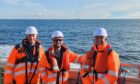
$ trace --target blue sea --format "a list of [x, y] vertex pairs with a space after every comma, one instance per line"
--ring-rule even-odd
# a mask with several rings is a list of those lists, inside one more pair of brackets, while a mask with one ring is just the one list
[[140, 20], [138, 19], [83, 19], [85, 20], [77, 19], [59, 19], [55, 20], [51, 19], [47, 20], [33, 19], [1, 19], [0, 22], [0, 57], [7, 57], [12, 48], [15, 44], [20, 43], [23, 38], [25, 38], [25, 33], [26, 27], [31, 25], [37, 27], [38, 31], [39, 31], [38, 38], [42, 43], [45, 49], [47, 50], [47, 48], [51, 46], [51, 35], [53, 31], [59, 30], [63, 32], [64, 34], [64, 42], [69, 46], [71, 50], [79, 54], [85, 55], [83, 54], [85, 54], [87, 50], [89, 50], [93, 42], [93, 33], [97, 27], [103, 27], [107, 29], [109, 35], [108, 39], [108, 43], [112, 44], [114, 49], [120, 54], [120, 57], [122, 62], [131, 63], [140, 63]]
[[112, 44], [113, 48], [119, 53], [121, 61], [121, 63], [132, 63], [139, 64], [140, 62], [140, 20], [138, 19], [55, 19], [57, 20], [52, 19], [46, 20], [48, 19], [41, 20], [43, 19], [1, 19], [0, 22], [0, 57], [8, 57], [9, 54], [14, 45], [21, 42], [22, 39], [25, 38], [25, 30], [27, 26], [32, 26], [30, 25], [37, 27], [38, 31], [39, 31], [38, 38], [42, 43], [43, 47], [44, 45], [45, 50], [51, 46], [51, 35], [53, 31], [59, 30], [63, 32], [64, 36], [64, 41], [70, 48], [70, 49], [76, 53], [80, 54], [85, 55], [86, 51], [90, 49], [93, 42], [93, 33], [97, 27], [103, 27], [107, 29], [109, 35], [108, 38], [108, 43]]

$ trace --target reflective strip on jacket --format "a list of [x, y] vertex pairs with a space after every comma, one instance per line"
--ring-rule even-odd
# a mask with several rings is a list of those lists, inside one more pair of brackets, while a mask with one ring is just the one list
[[[13, 79], [16, 83], [17, 84], [25, 84], [26, 80], [26, 75], [25, 77], [26, 72], [26, 68], [25, 68], [26, 66], [24, 62], [18, 63], [16, 63], [18, 59], [20, 59], [26, 56], [25, 51], [19, 51], [20, 48], [16, 49], [16, 47], [14, 47], [8, 58], [7, 63], [5, 68], [4, 77], [4, 84], [13, 84]], [[29, 81], [31, 77], [34, 72], [34, 70], [35, 72], [35, 73], [33, 78], [31, 82], [31, 84], [37, 84], [39, 77], [38, 70], [37, 70], [35, 71], [35, 66], [36, 68], [37, 62], [35, 62], [31, 64], [31, 62], [27, 62], [27, 76]], [[44, 51], [42, 47], [41, 47], [39, 51], [39, 57], [38, 59], [43, 55]], [[32, 65], [32, 69], [31, 67]]]
[[[102, 58], [102, 54], [103, 54], [102, 52], [98, 52], [97, 55], [95, 67], [91, 67], [90, 70], [86, 71], [85, 72], [84, 68], [89, 68], [90, 65], [85, 64], [87, 59], [89, 56], [89, 55], [92, 56], [91, 53], [89, 54], [90, 51], [86, 53], [86, 55], [82, 63], [82, 67], [80, 72], [81, 74], [83, 84], [93, 84], [94, 81], [94, 84], [115, 84], [117, 80], [118, 76], [119, 69], [120, 65], [119, 55], [113, 50], [112, 50], [109, 55], [108, 57], [107, 64], [107, 73], [96, 73], [98, 74], [98, 78], [96, 81], [95, 77], [95, 73], [93, 76], [93, 71], [91, 70], [94, 70], [97, 65], [99, 65], [99, 61], [101, 60], [98, 60]], [[96, 50], [95, 47], [94, 48], [93, 46], [94, 50]], [[88, 72], [88, 73], [86, 76], [85, 74]], [[98, 66], [101, 67], [102, 67], [102, 66]]]

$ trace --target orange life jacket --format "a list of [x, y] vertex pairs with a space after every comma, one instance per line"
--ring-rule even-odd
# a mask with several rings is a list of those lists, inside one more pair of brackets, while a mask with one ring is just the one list
[[[90, 72], [92, 70], [93, 70], [97, 73], [107, 73], [107, 64], [108, 56], [112, 50], [112, 46], [111, 45], [107, 45], [105, 49], [102, 51], [97, 51], [99, 52], [95, 51], [93, 47], [91, 49], [88, 53], [87, 51], [87, 58], [85, 64], [83, 68], [84, 70]], [[102, 56], [99, 60], [98, 58], [98, 64], [96, 59], [97, 57], [97, 53], [100, 52], [104, 53], [103, 54]]]
[[[46, 50], [46, 56], [48, 57], [46, 57], [51, 66], [50, 70], [52, 70], [54, 72], [60, 72], [62, 70], [66, 70], [66, 71], [70, 69], [70, 62], [68, 58], [69, 58], [69, 51], [67, 47], [63, 45], [62, 48], [62, 49], [66, 51], [64, 52], [68, 54], [66, 55], [60, 56], [60, 59], [59, 60], [61, 60], [59, 64], [60, 64], [62, 65], [58, 65], [58, 61], [57, 59], [52, 52], [52, 48], [49, 48], [47, 52]], [[62, 52], [63, 52], [63, 51], [62, 50]]]
[[58, 61], [57, 59], [53, 52], [53, 47], [49, 48], [48, 51], [45, 52], [47, 57], [46, 58], [50, 66], [48, 67], [47, 68], [48, 79], [48, 83], [52, 83], [53, 82], [55, 84], [56, 83], [63, 84], [67, 84], [67, 81], [69, 77], [68, 71], [70, 68], [70, 64], [69, 53], [69, 49], [65, 46], [63, 44], [61, 48], [62, 52], [60, 56], [60, 58]]
[[94, 45], [91, 49], [91, 50], [87, 52], [85, 58], [82, 63], [82, 66], [80, 72], [83, 84], [107, 84], [111, 83], [109, 84], [113, 84], [117, 81], [118, 75], [118, 71], [120, 66], [119, 55], [112, 49], [111, 45], [105, 45], [101, 46], [103, 45], [98, 46]]
[[[32, 80], [33, 79], [37, 69], [39, 59], [37, 58], [39, 58], [39, 54], [41, 42], [37, 40], [36, 39], [34, 50], [33, 48], [33, 53], [32, 55], [29, 49], [30, 48], [27, 48], [26, 44], [27, 46], [28, 42], [25, 38], [22, 42], [22, 44], [19, 44], [15, 46], [15, 47], [19, 54], [20, 53], [24, 53], [24, 51], [26, 56], [24, 56], [21, 58], [16, 60], [15, 65], [19, 65], [20, 64], [25, 63], [25, 72], [26, 80], [26, 84], [31, 84]], [[31, 64], [31, 68], [34, 67], [34, 70], [31, 76], [29, 78], [28, 76], [28, 72], [29, 68], [28, 70], [28, 64], [26, 64], [30, 62]], [[35, 67], [34, 65], [33, 67], [33, 62], [35, 64], [36, 63]], [[14, 80], [12, 81], [16, 83], [16, 81]]]

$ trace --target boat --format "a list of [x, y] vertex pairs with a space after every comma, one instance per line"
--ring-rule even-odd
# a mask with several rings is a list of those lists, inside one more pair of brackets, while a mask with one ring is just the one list
[[[126, 76], [127, 73], [129, 73], [127, 69], [121, 70], [121, 73], [126, 73], [124, 75], [120, 74], [118, 80], [118, 84], [140, 84], [140, 64], [133, 64], [123, 63], [122, 62], [121, 67], [129, 67], [130, 69], [133, 68], [137, 69], [138, 73], [137, 72], [137, 76]], [[72, 70], [71, 68], [69, 72], [70, 76], [70, 77], [68, 81], [68, 84], [82, 84], [81, 81], [80, 77], [79, 76], [79, 69], [75, 68], [77, 69], [72, 68]], [[0, 62], [0, 84], [4, 84], [4, 70], [5, 64]]]

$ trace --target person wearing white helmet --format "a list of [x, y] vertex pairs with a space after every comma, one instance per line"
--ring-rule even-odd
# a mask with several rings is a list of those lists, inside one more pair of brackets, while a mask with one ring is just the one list
[[90, 50], [88, 51], [87, 52], [85, 58], [82, 62], [81, 75], [83, 84], [116, 84], [118, 76], [118, 75], [120, 64], [119, 56], [115, 51], [110, 44], [107, 43], [107, 35], [108, 37], [107, 30], [104, 28], [97, 28], [94, 33], [93, 36], [94, 42]]
[[4, 83], [7, 84], [38, 84], [39, 80], [38, 82], [40, 76], [39, 76], [37, 68], [38, 68], [38, 64], [39, 60], [43, 54], [44, 52], [44, 50], [42, 46], [41, 47], [41, 43], [38, 39], [37, 41], [37, 36], [38, 32], [36, 28], [37, 27], [32, 26], [28, 26], [25, 32], [26, 36], [26, 38], [22, 40], [22, 42], [21, 43], [16, 45], [13, 49], [9, 57], [8, 58], [5, 70], [4, 77]]
[[107, 32], [105, 28], [97, 28], [94, 33], [93, 36], [94, 42], [97, 46], [98, 44], [98, 47], [103, 45], [106, 44], [107, 44], [107, 36], [108, 36]]
[[65, 45], [63, 44], [64, 38], [64, 36], [62, 32], [60, 31], [57, 31], [53, 32], [51, 39], [52, 37], [52, 48], [51, 46], [42, 57], [42, 58], [39, 63], [39, 67], [42, 79], [45, 84], [47, 83], [48, 84], [52, 83], [55, 84], [67, 84], [67, 81], [69, 77], [69, 73], [68, 72], [70, 68], [70, 62], [80, 62], [82, 60], [82, 56], [80, 56], [69, 50], [69, 48]]
[[52, 38], [53, 46], [57, 48], [58, 48], [58, 51], [60, 49], [63, 43], [64, 36], [62, 32], [60, 31], [55, 31], [54, 33], [53, 31]]
[[38, 31], [37, 30], [34, 26], [28, 26], [25, 33], [29, 42], [29, 44], [30, 42], [32, 46], [35, 42], [37, 38]]

